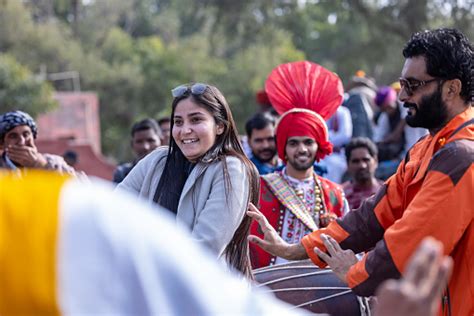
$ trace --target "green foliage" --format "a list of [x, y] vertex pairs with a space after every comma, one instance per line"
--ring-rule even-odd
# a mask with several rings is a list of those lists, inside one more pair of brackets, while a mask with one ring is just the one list
[[34, 116], [52, 109], [57, 105], [52, 96], [52, 87], [46, 82], [37, 78], [25, 67], [20, 64], [12, 57], [4, 54], [0, 54], [0, 113], [3, 113], [14, 110], [22, 110]]
[[110, 64], [115, 64], [126, 63], [132, 61], [133, 63], [133, 53], [134, 47], [133, 39], [126, 33], [121, 29], [117, 27], [112, 27], [109, 31], [106, 36], [101, 50], [103, 59]]
[[295, 49], [286, 32], [280, 31], [275, 37], [273, 45], [269, 46], [262, 43], [251, 45], [233, 58], [228, 64], [229, 70], [221, 75], [216, 82], [217, 86], [222, 90], [228, 101], [232, 109], [234, 117], [242, 134], [245, 122], [251, 114], [257, 111], [258, 107], [255, 100], [255, 96], [256, 92], [264, 87], [265, 80], [273, 68], [279, 64], [294, 61], [306, 59], [304, 53]]
[[[103, 151], [119, 160], [130, 159], [129, 130], [134, 121], [147, 117], [159, 117], [170, 114], [171, 89], [180, 84], [188, 82], [206, 82], [216, 85], [228, 99], [238, 126], [242, 128], [247, 118], [256, 111], [255, 92], [263, 87], [268, 73], [277, 65], [285, 62], [306, 59], [319, 63], [336, 72], [346, 81], [357, 69], [362, 69], [383, 84], [390, 83], [398, 77], [403, 61], [400, 50], [412, 32], [431, 27], [450, 26], [457, 27], [473, 38], [474, 3], [454, 0], [243, 0], [92, 0], [0, 0], [0, 52], [7, 53], [29, 69], [22, 68], [20, 79], [1, 81], [33, 92], [36, 87], [37, 97], [27, 103], [38, 109], [35, 113], [48, 109], [51, 105], [32, 105], [48, 99], [52, 89], [47, 85], [34, 86], [35, 80], [31, 73], [39, 73], [42, 68], [49, 72], [78, 71], [82, 90], [96, 91], [100, 98], [100, 108]], [[13, 59], [5, 56], [2, 60], [3, 69], [12, 69]], [[65, 82], [53, 82], [57, 90], [66, 90], [72, 87]], [[20, 99], [30, 94], [21, 94]]]
[[26, 36], [33, 31], [33, 24], [30, 16], [20, 3], [16, 1], [0, 1], [0, 51], [3, 52], [9, 51], [20, 43], [24, 42]]

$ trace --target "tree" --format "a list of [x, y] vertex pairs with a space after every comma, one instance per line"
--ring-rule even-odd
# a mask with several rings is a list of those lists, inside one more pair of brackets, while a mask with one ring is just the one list
[[[403, 61], [401, 50], [411, 33], [427, 28], [446, 26], [458, 27], [470, 37], [474, 36], [474, 2], [453, 0], [271, 0], [94, 0], [0, 0], [0, 51], [14, 56], [17, 61], [34, 73], [46, 68], [48, 72], [76, 71], [80, 73], [81, 89], [98, 92], [100, 98], [102, 138], [105, 153], [121, 160], [130, 157], [127, 142], [131, 123], [145, 117], [155, 117], [169, 114], [171, 101], [170, 90], [180, 84], [188, 82], [206, 82], [217, 85], [228, 99], [239, 128], [243, 127], [245, 121], [255, 110], [255, 92], [263, 87], [268, 73], [280, 63], [306, 59], [319, 63], [338, 74], [343, 80], [347, 80], [359, 69], [376, 78], [380, 84], [389, 84], [398, 78]], [[71, 89], [66, 83], [55, 83], [54, 87], [59, 90]]]
[[52, 96], [53, 90], [50, 84], [36, 77], [25, 67], [20, 64], [12, 57], [4, 54], [0, 54], [0, 113], [3, 113], [14, 110], [22, 110], [34, 116], [52, 109], [57, 105]]

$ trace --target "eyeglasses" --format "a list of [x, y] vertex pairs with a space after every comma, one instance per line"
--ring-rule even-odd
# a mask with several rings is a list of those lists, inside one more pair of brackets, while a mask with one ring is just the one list
[[178, 98], [183, 96], [184, 95], [189, 92], [194, 95], [201, 95], [204, 93], [208, 86], [206, 84], [202, 83], [196, 83], [191, 86], [187, 85], [181, 85], [171, 90], [172, 95], [174, 98]]
[[444, 80], [439, 78], [435, 78], [428, 80], [423, 80], [411, 79], [409, 80], [405, 78], [399, 78], [399, 82], [402, 89], [405, 89], [406, 93], [410, 96], [412, 96], [417, 89], [430, 83], [436, 81], [439, 82]]

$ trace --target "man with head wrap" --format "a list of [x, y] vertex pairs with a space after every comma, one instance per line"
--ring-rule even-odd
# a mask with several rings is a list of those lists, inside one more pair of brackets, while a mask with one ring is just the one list
[[0, 168], [15, 170], [21, 168], [30, 168], [54, 170], [64, 172], [73, 173], [74, 169], [67, 164], [62, 157], [50, 154], [43, 154], [38, 152], [34, 141], [37, 136], [37, 127], [35, 122], [30, 115], [22, 111], [17, 110], [6, 113], [0, 116], [0, 147], [3, 151], [0, 160]]
[[[260, 207], [262, 212], [271, 224], [285, 241], [289, 243], [299, 243], [303, 236], [327, 225], [330, 221], [343, 215], [348, 211], [348, 204], [340, 187], [334, 183], [317, 175], [314, 170], [313, 164], [332, 152], [332, 145], [329, 141], [328, 130], [324, 118], [310, 108], [312, 106], [305, 106], [303, 99], [307, 100], [307, 104], [317, 104], [323, 107], [327, 101], [320, 99], [321, 94], [310, 96], [305, 92], [314, 89], [305, 89], [305, 83], [292, 82], [291, 84], [283, 84], [286, 92], [302, 88], [301, 100], [297, 95], [288, 95], [289, 103], [300, 105], [283, 113], [276, 127], [276, 139], [278, 156], [285, 164], [283, 170], [268, 174], [261, 177]], [[337, 76], [316, 64], [305, 62], [298, 62], [282, 65], [275, 69], [273, 74], [289, 66], [296, 73], [303, 68], [310, 74], [321, 72], [319, 79], [328, 77], [337, 82]], [[286, 262], [286, 260], [269, 254], [263, 251], [258, 247], [251, 245], [251, 261], [254, 268]], [[270, 75], [266, 85], [269, 97], [275, 99], [274, 106], [282, 112], [281, 100], [286, 99], [276, 95], [271, 87], [278, 79], [274, 75]], [[337, 95], [338, 90], [334, 86], [319, 84], [330, 93]], [[255, 221], [251, 228], [251, 233], [262, 236], [262, 232], [258, 230], [258, 225]], [[286, 80], [294, 74], [285, 74]], [[341, 104], [337, 101], [335, 108]], [[299, 79], [307, 80], [305, 76]]]

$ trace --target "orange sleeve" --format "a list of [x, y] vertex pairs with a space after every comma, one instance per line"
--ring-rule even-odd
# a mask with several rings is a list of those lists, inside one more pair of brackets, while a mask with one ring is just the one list
[[[326, 266], [326, 263], [320, 259], [314, 251], [314, 247], [318, 247], [321, 251], [326, 251], [320, 237], [322, 233], [329, 235], [339, 243], [343, 249], [350, 249], [357, 253], [364, 252], [375, 247], [383, 237], [386, 229], [392, 225], [402, 214], [402, 202], [400, 198], [402, 195], [402, 186], [404, 174], [404, 163], [402, 163], [396, 175], [389, 179], [379, 190], [374, 196], [364, 201], [359, 208], [348, 213], [342, 219], [338, 219], [330, 224], [327, 228], [320, 229], [306, 236], [302, 239], [302, 243], [309, 257], [314, 263], [320, 267]], [[371, 265], [372, 258], [365, 258], [363, 260], [352, 267], [347, 281], [354, 287], [363, 282], [369, 278], [369, 274], [365, 267], [367, 259]], [[376, 258], [383, 258], [384, 260], [390, 256], [384, 247], [380, 247], [377, 251], [378, 255]], [[388, 270], [397, 272], [391, 265]]]
[[322, 233], [329, 235], [339, 242], [347, 238], [348, 234], [335, 220], [329, 224], [327, 228], [320, 229], [306, 236], [302, 239], [302, 243], [305, 248], [306, 252], [311, 260], [317, 265], [322, 268], [326, 266], [327, 264], [319, 258], [319, 257], [314, 251], [314, 247], [318, 247], [321, 251], [327, 251], [320, 237]]
[[[382, 238], [385, 231], [385, 227], [396, 221], [390, 200], [387, 196], [392, 190], [392, 195], [398, 194], [398, 189], [395, 185], [396, 181], [391, 179], [385, 183], [374, 196], [364, 201], [359, 209], [351, 211], [342, 218], [332, 222], [326, 228], [320, 229], [306, 236], [302, 239], [302, 243], [310, 259], [318, 266], [323, 267], [326, 265], [314, 252], [314, 247], [318, 247], [322, 252], [326, 250], [320, 238], [321, 233], [329, 235], [335, 239], [340, 244], [343, 249], [351, 249], [357, 253], [365, 251], [375, 246], [376, 242]], [[382, 219], [383, 225], [380, 223]]]
[[383, 236], [376, 244], [374, 248], [366, 254], [364, 260], [359, 262], [350, 269], [347, 275], [348, 283], [358, 295], [372, 295], [379, 284], [386, 279], [400, 277], [400, 272], [404, 270], [408, 260], [423, 238], [427, 236], [431, 236], [443, 243], [445, 254], [451, 253], [468, 227], [472, 224], [473, 217], [472, 206], [474, 202], [474, 168], [472, 164], [473, 158], [472, 152], [459, 147], [459, 144], [452, 144], [440, 152], [432, 159], [425, 178], [421, 187], [400, 218], [387, 228]]

